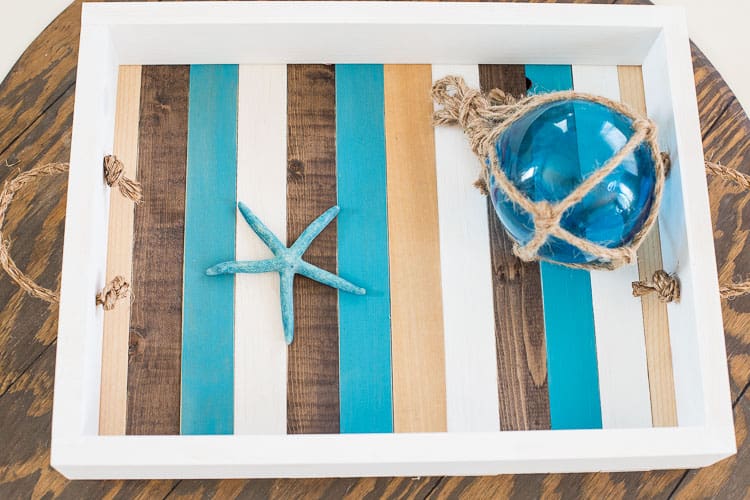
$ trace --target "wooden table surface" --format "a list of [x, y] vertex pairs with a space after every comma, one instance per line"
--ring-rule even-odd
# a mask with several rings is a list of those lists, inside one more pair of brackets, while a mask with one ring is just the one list
[[[750, 415], [750, 296], [723, 303], [727, 350], [739, 454], [703, 470], [522, 476], [332, 479], [298, 480], [68, 481], [49, 466], [50, 430], [58, 307], [24, 295], [6, 275], [0, 275], [0, 490], [0, 499], [54, 497], [75, 498], [266, 498], [411, 497], [554, 498], [666, 498], [750, 498], [750, 442], [747, 438]], [[0, 87], [0, 183], [17, 169], [69, 159], [81, 0], [77, 0], [32, 43]], [[12, 253], [18, 265], [42, 284], [53, 289], [59, 286], [64, 227], [66, 183], [63, 176], [49, 178], [18, 195], [8, 214], [6, 229], [12, 238]], [[699, 50], [694, 47], [693, 56], [704, 148], [707, 158], [750, 173], [750, 122], [727, 85]], [[713, 178], [709, 181], [718, 266], [722, 279], [742, 279], [750, 274], [750, 252], [745, 251], [750, 233], [750, 211], [746, 207], [749, 197]], [[613, 3], [648, 3], [636, 1]]]

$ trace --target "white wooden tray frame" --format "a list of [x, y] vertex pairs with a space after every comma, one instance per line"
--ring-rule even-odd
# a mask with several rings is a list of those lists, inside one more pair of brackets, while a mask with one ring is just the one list
[[[51, 463], [67, 477], [80, 479], [450, 475], [684, 468], [708, 465], [736, 452], [709, 206], [688, 37], [683, 12], [669, 8], [628, 6], [392, 3], [204, 2], [172, 4], [84, 4], [83, 9], [65, 233], [53, 417]], [[112, 149], [117, 73], [119, 64], [262, 63], [311, 63], [315, 62], [472, 64], [487, 63], [642, 64], [649, 113], [659, 123], [662, 146], [672, 154], [673, 168], [660, 219], [665, 268], [679, 273], [683, 286], [682, 302], [668, 305], [680, 427], [650, 429], [370, 435], [220, 436], [97, 436], [103, 312], [92, 299], [105, 282], [105, 271], [109, 193], [102, 180], [101, 160]]]

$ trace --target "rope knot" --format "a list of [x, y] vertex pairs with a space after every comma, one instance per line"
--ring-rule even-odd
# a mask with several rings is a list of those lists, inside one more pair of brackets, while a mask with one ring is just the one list
[[474, 181], [473, 186], [479, 191], [481, 195], [485, 196], [489, 196], [489, 189], [486, 175], [484, 173], [478, 177], [476, 181]]
[[651, 142], [656, 140], [657, 128], [652, 120], [641, 118], [635, 119], [632, 124], [632, 127], [635, 133], [642, 133], [646, 142]]
[[118, 275], [109, 282], [96, 296], [96, 305], [103, 305], [104, 310], [108, 311], [113, 309], [117, 301], [127, 296], [130, 291], [130, 285], [123, 277]]
[[671, 160], [669, 153], [662, 151], [659, 155], [662, 163], [662, 167], [664, 172], [664, 176], [667, 177], [670, 173], [672, 167]]
[[449, 76], [439, 80], [433, 85], [432, 96], [434, 101], [443, 108], [435, 112], [435, 118], [436, 124], [458, 124], [465, 128], [470, 125], [479, 116], [480, 112], [487, 109], [489, 103], [479, 90], [469, 87], [461, 76]]
[[680, 283], [677, 277], [669, 274], [662, 270], [657, 270], [653, 275], [650, 281], [637, 281], [632, 283], [632, 292], [634, 297], [641, 297], [655, 292], [660, 301], [666, 303], [674, 301], [679, 301], [680, 295]]
[[512, 95], [500, 89], [496, 88], [491, 90], [488, 94], [487, 98], [490, 104], [494, 106], [507, 106], [512, 105], [517, 103], [518, 99]]
[[562, 213], [558, 207], [546, 201], [540, 201], [533, 205], [533, 211], [530, 212], [533, 218], [535, 229], [533, 238], [529, 242], [524, 245], [515, 244], [513, 248], [514, 254], [522, 260], [528, 262], [536, 260], [538, 257], [537, 253], [539, 249], [547, 240], [549, 236], [559, 231]]
[[115, 155], [109, 155], [104, 157], [104, 175], [106, 183], [111, 187], [117, 187], [123, 196], [124, 196], [137, 204], [141, 202], [142, 198], [142, 189], [140, 183], [127, 178], [124, 174], [124, 165]]
[[534, 220], [535, 232], [537, 235], [541, 233], [547, 236], [560, 226], [562, 214], [554, 205], [546, 201], [541, 201], [536, 203], [535, 208], [535, 212], [533, 215]]

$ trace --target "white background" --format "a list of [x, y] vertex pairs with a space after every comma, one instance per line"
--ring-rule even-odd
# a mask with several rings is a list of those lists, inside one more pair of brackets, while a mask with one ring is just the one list
[[[747, 21], [750, 17], [750, 0], [653, 0], [660, 5], [683, 5], [687, 10], [690, 35], [721, 73], [740, 100], [746, 110], [750, 110], [750, 64], [747, 59], [747, 52], [750, 47], [750, 38], [747, 31]], [[44, 28], [69, 4], [71, 0], [0, 0], [0, 18], [3, 34], [0, 43], [0, 80], [2, 80], [25, 49]]]

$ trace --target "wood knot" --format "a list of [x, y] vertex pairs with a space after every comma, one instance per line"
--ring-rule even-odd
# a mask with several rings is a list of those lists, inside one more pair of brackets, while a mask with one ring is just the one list
[[291, 159], [288, 161], [287, 172], [287, 179], [291, 182], [300, 181], [304, 179], [304, 164], [301, 160], [297, 159]]
[[99, 292], [96, 296], [96, 305], [102, 305], [105, 311], [112, 310], [115, 306], [117, 301], [127, 296], [130, 291], [130, 285], [123, 277], [118, 275]]
[[653, 275], [651, 281], [637, 281], [632, 283], [632, 291], [634, 297], [641, 297], [652, 293], [656, 293], [658, 298], [661, 302], [667, 303], [673, 301], [678, 302], [680, 297], [680, 282], [676, 275], [671, 275], [662, 270], [657, 270]]
[[104, 177], [107, 184], [111, 187], [117, 187], [122, 195], [129, 199], [137, 204], [142, 201], [142, 189], [139, 182], [129, 179], [124, 174], [124, 165], [115, 155], [109, 155], [104, 157]]

